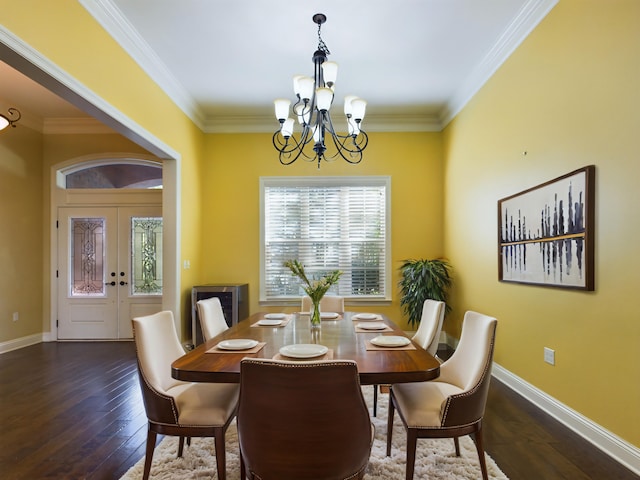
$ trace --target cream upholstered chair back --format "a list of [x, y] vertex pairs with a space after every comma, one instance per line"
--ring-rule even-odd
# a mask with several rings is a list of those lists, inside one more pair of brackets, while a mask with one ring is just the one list
[[412, 339], [432, 355], [436, 355], [438, 347], [440, 334], [443, 323], [445, 311], [445, 302], [428, 299], [424, 301], [420, 324], [416, 333]]
[[490, 372], [493, 350], [493, 346], [497, 321], [495, 318], [473, 311], [467, 311], [464, 316], [461, 337], [458, 345], [452, 356], [440, 366], [440, 375], [436, 381], [453, 384], [465, 391], [470, 390], [482, 380], [485, 375]]
[[135, 341], [139, 365], [142, 374], [149, 385], [160, 393], [166, 394], [170, 388], [184, 383], [171, 377], [171, 371], [168, 367], [171, 363], [185, 353], [183, 348], [179, 341], [175, 327], [173, 313], [169, 311], [162, 311], [148, 316], [133, 318], [134, 337]]
[[439, 438], [450, 437], [454, 438], [456, 455], [460, 457], [459, 436], [474, 434], [483, 480], [489, 480], [484, 454], [482, 423], [489, 389], [497, 322], [496, 318], [468, 310], [464, 316], [460, 341], [453, 355], [440, 366], [440, 376], [433, 381], [392, 385], [391, 390], [387, 427], [387, 457], [391, 452], [394, 411], [398, 410], [407, 434], [406, 455], [406, 480], [413, 479], [417, 439], [422, 438]]
[[185, 438], [202, 437], [214, 437], [215, 453], [218, 479], [226, 480], [225, 433], [236, 412], [239, 386], [232, 384], [198, 383], [177, 381], [171, 377], [171, 364], [185, 353], [181, 345], [175, 327], [172, 311], [163, 311], [158, 313], [132, 319], [134, 338], [142, 395], [148, 422], [146, 450], [142, 479], [147, 480], [149, 476], [155, 447], [158, 434], [178, 436], [178, 457], [182, 456]]
[[[332, 295], [326, 295], [321, 299], [320, 306], [321, 311], [328, 312], [344, 312], [344, 297]], [[302, 296], [301, 312], [309, 312], [311, 308], [311, 300], [309, 296]]]
[[196, 303], [197, 310], [201, 326], [204, 339], [208, 340], [214, 337], [228, 328], [224, 315], [220, 300], [217, 296], [201, 300]]

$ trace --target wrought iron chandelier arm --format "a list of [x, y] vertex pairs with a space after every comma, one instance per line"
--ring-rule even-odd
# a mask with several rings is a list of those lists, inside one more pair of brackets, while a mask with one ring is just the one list
[[348, 135], [340, 135], [334, 131], [333, 126], [329, 117], [332, 140], [337, 152], [330, 158], [334, 158], [339, 156], [350, 164], [357, 164], [362, 161], [363, 151], [366, 147], [368, 143], [368, 136], [365, 131], [360, 130], [358, 135], [346, 134]]
[[296, 161], [301, 156], [305, 157], [305, 160], [312, 161], [314, 158], [308, 155], [304, 152], [304, 148], [312, 139], [308, 126], [304, 127], [299, 139], [296, 139], [294, 135], [287, 137], [283, 136], [280, 129], [275, 132], [272, 138], [273, 144], [276, 149], [279, 153], [279, 162], [284, 165], [289, 165]]

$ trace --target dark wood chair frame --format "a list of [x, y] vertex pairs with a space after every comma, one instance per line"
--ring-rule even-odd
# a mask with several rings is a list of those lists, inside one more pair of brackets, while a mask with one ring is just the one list
[[152, 387], [145, 378], [138, 360], [138, 369], [143, 396], [143, 400], [148, 418], [148, 428], [145, 461], [143, 475], [143, 480], [148, 480], [157, 438], [157, 434], [179, 436], [178, 458], [182, 456], [185, 437], [189, 445], [191, 437], [213, 437], [215, 444], [215, 453], [218, 479], [226, 480], [226, 466], [225, 435], [229, 425], [235, 417], [235, 411], [224, 425], [218, 426], [204, 426], [182, 425], [178, 424], [178, 409], [174, 399], [159, 392]]
[[[397, 410], [407, 433], [406, 480], [413, 480], [417, 439], [422, 438], [454, 438], [456, 456], [460, 456], [459, 437], [466, 435], [473, 435], [479, 459], [483, 480], [488, 480], [482, 433], [482, 423], [491, 377], [491, 370], [495, 340], [495, 324], [486, 363], [478, 383], [469, 390], [463, 393], [450, 396], [445, 400], [446, 404], [443, 410], [441, 426], [417, 428], [408, 427], [401, 410]], [[386, 453], [388, 457], [391, 453], [391, 446], [394, 416], [397, 406], [392, 387], [390, 393], [387, 428], [387, 444]]]

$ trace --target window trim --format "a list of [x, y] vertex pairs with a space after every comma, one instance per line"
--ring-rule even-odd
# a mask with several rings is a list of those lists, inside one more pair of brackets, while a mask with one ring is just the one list
[[299, 305], [300, 297], [285, 297], [277, 299], [267, 299], [265, 284], [265, 188], [283, 186], [326, 187], [345, 186], [383, 186], [385, 190], [385, 216], [386, 224], [385, 241], [384, 296], [377, 297], [363, 296], [345, 297], [345, 302], [356, 304], [391, 304], [392, 298], [391, 232], [391, 176], [320, 176], [316, 177], [300, 176], [272, 177], [259, 177], [259, 197], [260, 207], [259, 214], [260, 218], [259, 247], [260, 254], [259, 305]]

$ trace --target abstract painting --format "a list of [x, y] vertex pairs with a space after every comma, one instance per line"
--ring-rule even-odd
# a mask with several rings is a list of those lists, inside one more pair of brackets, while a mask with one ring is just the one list
[[594, 254], [595, 166], [590, 165], [498, 201], [498, 225], [499, 281], [594, 291]]

